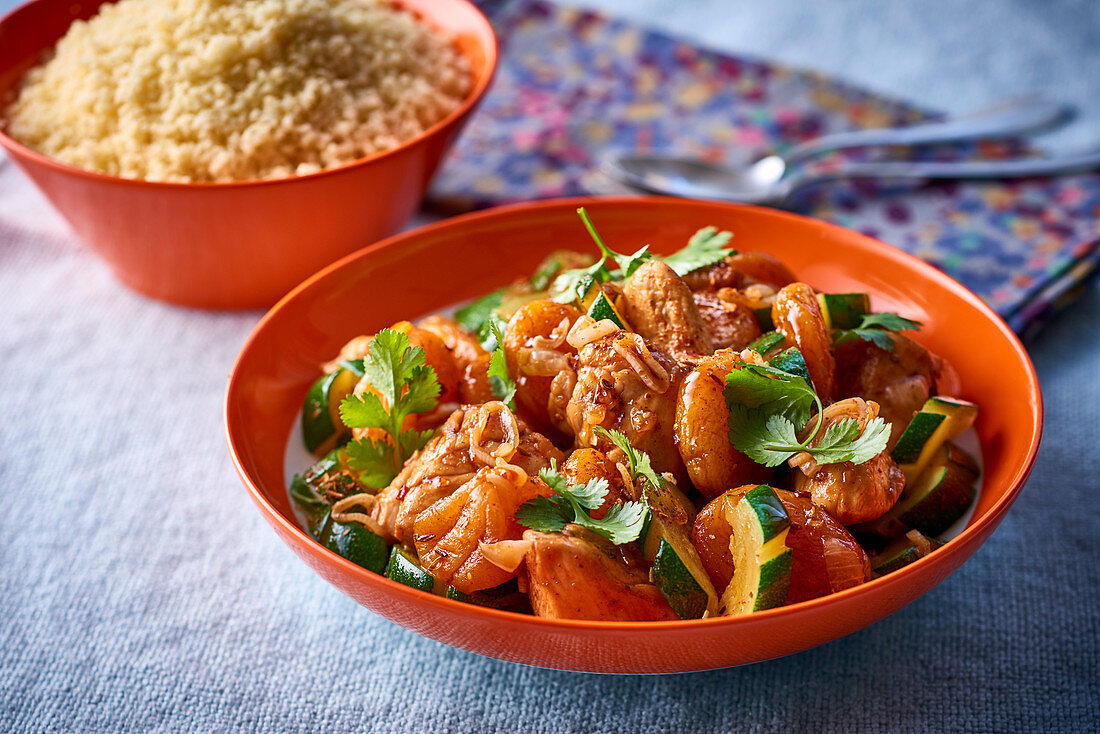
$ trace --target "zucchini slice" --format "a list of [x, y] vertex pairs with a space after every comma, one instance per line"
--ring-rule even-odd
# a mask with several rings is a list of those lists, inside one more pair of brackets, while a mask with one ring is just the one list
[[772, 316], [772, 307], [770, 305], [752, 309], [758, 321], [762, 331], [766, 332], [775, 329], [775, 325]]
[[399, 583], [428, 592], [432, 592], [434, 587], [434, 578], [418, 564], [417, 559], [402, 549], [400, 545], [395, 545], [392, 549], [385, 571], [386, 577]]
[[599, 290], [591, 301], [587, 306], [587, 315], [596, 321], [609, 320], [622, 329], [627, 329], [625, 320], [603, 291]]
[[946, 443], [955, 439], [973, 425], [978, 415], [978, 407], [973, 403], [955, 398], [938, 396], [930, 398], [912, 420], [899, 439], [891, 455], [905, 475], [908, 486], [920, 479], [932, 460]]
[[785, 342], [785, 336], [777, 331], [770, 331], [763, 334], [748, 345], [747, 349], [756, 352], [765, 360], [772, 356], [775, 356], [782, 348]]
[[939, 536], [963, 516], [972, 503], [977, 492], [976, 481], [980, 472], [972, 458], [952, 443], [941, 446], [917, 482], [907, 484], [897, 504], [882, 517], [867, 524], [866, 530], [879, 538], [891, 540], [911, 530], [918, 530], [926, 536]]
[[867, 293], [854, 293], [834, 294], [818, 293], [817, 298], [819, 307], [827, 328], [832, 329], [853, 329], [858, 328], [864, 315], [870, 312], [870, 299]]
[[939, 413], [926, 412], [922, 411], [916, 413], [900, 437], [891, 455], [895, 462], [899, 464], [915, 464], [919, 458], [924, 448], [929, 442], [935, 432], [946, 418], [945, 414]]
[[899, 569], [923, 557], [944, 544], [934, 538], [930, 538], [915, 530], [910, 530], [907, 534], [895, 539], [879, 553], [874, 555], [871, 560], [874, 576], [881, 576]]
[[970, 506], [976, 494], [976, 481], [980, 473], [970, 456], [952, 444], [943, 446], [918, 481], [909, 497], [903, 497], [897, 508], [897, 517], [901, 524], [930, 536], [937, 536], [944, 532], [962, 516]]
[[798, 348], [792, 346], [778, 353], [768, 361], [769, 365], [775, 368], [796, 376], [803, 378], [808, 384], [812, 385], [812, 381], [804, 357]]
[[725, 514], [733, 530], [730, 543], [735, 569], [733, 578], [721, 598], [720, 613], [727, 616], [737, 616], [780, 606], [785, 603], [790, 584], [793, 554], [786, 541], [790, 526], [790, 519], [783, 505], [772, 488], [766, 485], [759, 485], [745, 494], [737, 503], [726, 507]]
[[650, 573], [650, 579], [662, 593], [672, 609], [682, 619], [692, 619], [715, 616], [718, 606], [718, 595], [684, 526], [678, 525], [651, 511], [647, 515], [639, 541], [645, 558], [653, 563]]
[[345, 524], [334, 521], [326, 507], [316, 537], [322, 545], [348, 560], [375, 573], [382, 574], [386, 572], [389, 558], [389, 549], [384, 539], [364, 527], [353, 524]]
[[343, 361], [335, 371], [319, 378], [311, 387], [304, 401], [301, 423], [303, 438], [306, 449], [315, 454], [327, 453], [343, 440], [350, 435], [350, 431], [344, 424], [340, 416], [339, 407], [344, 398], [351, 393], [364, 373], [363, 360]]

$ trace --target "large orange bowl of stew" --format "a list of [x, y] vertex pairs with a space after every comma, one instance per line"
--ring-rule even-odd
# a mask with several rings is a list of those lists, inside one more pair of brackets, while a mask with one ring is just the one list
[[[570, 199], [504, 207], [448, 220], [389, 238], [329, 266], [293, 290], [264, 317], [245, 343], [228, 381], [225, 420], [229, 448], [241, 478], [260, 511], [283, 541], [319, 575], [368, 609], [412, 631], [459, 648], [503, 660], [551, 668], [612, 673], [668, 673], [736, 666], [805, 650], [856, 631], [891, 614], [931, 590], [968, 559], [993, 532], [1022, 489], [1033, 464], [1042, 430], [1042, 398], [1034, 369], [1021, 343], [996, 314], [965, 287], [919, 259], [858, 233], [797, 215], [740, 205], [651, 197]], [[351, 563], [316, 543], [296, 520], [288, 498], [283, 459], [306, 392], [319, 373], [319, 367], [353, 337], [448, 308], [526, 276], [554, 249], [591, 249], [575, 212], [585, 205], [604, 239], [636, 248], [647, 242], [656, 253], [674, 252], [699, 228], [710, 225], [733, 231], [738, 250], [761, 250], [779, 257], [803, 280], [825, 291], [870, 293], [876, 310], [896, 311], [925, 324], [912, 338], [951, 362], [961, 377], [962, 397], [982, 406], [975, 428], [985, 466], [970, 523], [942, 548], [893, 573], [828, 596], [743, 616], [664, 622], [599, 622], [544, 618], [466, 604], [404, 586]]]

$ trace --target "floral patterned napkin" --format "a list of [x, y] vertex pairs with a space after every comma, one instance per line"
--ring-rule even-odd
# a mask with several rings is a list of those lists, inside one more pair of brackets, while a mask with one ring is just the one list
[[[824, 75], [702, 49], [624, 21], [539, 0], [481, 0], [502, 39], [502, 58], [494, 85], [437, 178], [428, 203], [448, 213], [504, 203], [599, 192], [597, 162], [611, 150], [676, 151], [719, 161], [747, 160], [822, 135], [856, 128], [906, 125], [938, 117], [937, 113], [853, 87]], [[1065, 306], [1100, 263], [1100, 174], [1055, 179], [891, 187], [865, 182], [820, 185], [791, 202], [788, 208], [872, 235], [933, 263], [978, 293], [1020, 333], [1031, 334]], [[995, 158], [1028, 153], [1024, 143], [1008, 141], [911, 149], [870, 150], [844, 154], [855, 157], [918, 157], [924, 159]], [[826, 166], [834, 162], [824, 158], [812, 164]]]

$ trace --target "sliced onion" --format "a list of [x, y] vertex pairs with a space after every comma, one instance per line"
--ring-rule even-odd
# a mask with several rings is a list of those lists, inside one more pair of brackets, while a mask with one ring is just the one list
[[[613, 348], [629, 365], [648, 389], [661, 394], [666, 391], [670, 384], [670, 376], [668, 372], [656, 359], [645, 344], [643, 339], [638, 334], [628, 333], [613, 343]], [[627, 344], [634, 347], [637, 353], [630, 349]]]
[[478, 542], [478, 548], [484, 558], [497, 567], [510, 573], [514, 573], [523, 561], [533, 542], [529, 540], [505, 540], [492, 543]]
[[529, 344], [535, 349], [548, 349], [555, 350], [564, 343], [570, 330], [570, 325], [568, 317], [564, 317], [561, 321], [551, 332], [549, 336], [543, 336], [539, 335], [530, 339]]
[[563, 354], [553, 349], [533, 349], [523, 348], [518, 350], [517, 359], [519, 370], [524, 374], [535, 376], [546, 376], [551, 377], [556, 375], [560, 372], [569, 368], [568, 358]]
[[590, 343], [620, 330], [616, 324], [608, 319], [597, 321], [586, 315], [582, 315], [573, 325], [568, 334], [566, 340], [569, 345], [578, 350]]
[[387, 537], [388, 535], [379, 522], [368, 514], [348, 511], [354, 507], [360, 507], [370, 512], [375, 506], [377, 499], [375, 495], [367, 493], [362, 493], [344, 498], [331, 505], [330, 516], [334, 521], [342, 523], [355, 523], [361, 525], [380, 537]]
[[932, 550], [930, 541], [918, 530], [911, 530], [906, 533], [906, 537], [910, 540], [920, 557], [928, 555]]
[[526, 484], [528, 480], [528, 475], [523, 469], [515, 465], [506, 463], [501, 463], [493, 470], [485, 473], [485, 479], [503, 491], [509, 492]]
[[824, 533], [823, 538], [823, 553], [826, 571], [831, 592], [835, 592], [862, 584], [867, 580], [867, 568], [865, 562], [865, 556], [858, 550], [854, 540], [849, 540]]

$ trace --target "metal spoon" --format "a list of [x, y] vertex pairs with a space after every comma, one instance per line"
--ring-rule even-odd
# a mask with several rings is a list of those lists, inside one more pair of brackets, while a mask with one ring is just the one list
[[1075, 174], [1100, 169], [1100, 150], [1045, 158], [965, 162], [887, 162], [846, 164], [826, 173], [789, 176], [767, 188], [751, 191], [729, 180], [727, 170], [694, 161], [691, 169], [677, 169], [677, 179], [653, 169], [640, 184], [630, 183], [632, 188], [658, 193], [687, 197], [761, 204], [779, 204], [795, 191], [810, 185], [836, 180], [862, 178], [887, 179], [1007, 179]]
[[[753, 203], [773, 202], [785, 198], [796, 188], [824, 179], [790, 175], [792, 165], [827, 151], [875, 145], [911, 145], [976, 139], [1033, 133], [1061, 126], [1074, 117], [1073, 107], [1029, 96], [1005, 103], [984, 112], [939, 123], [928, 123], [901, 128], [866, 130], [824, 136], [796, 147], [782, 156], [770, 155], [742, 168], [715, 165], [691, 158], [656, 154], [617, 154], [605, 160], [601, 169], [609, 176], [636, 188], [680, 196], [701, 196]], [[879, 176], [848, 167], [846, 175], [829, 174], [829, 178]], [[903, 174], [906, 179], [915, 176]]]

